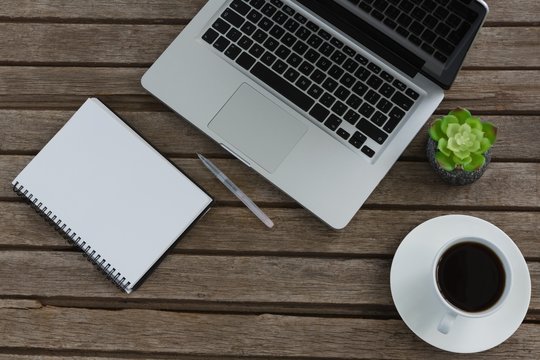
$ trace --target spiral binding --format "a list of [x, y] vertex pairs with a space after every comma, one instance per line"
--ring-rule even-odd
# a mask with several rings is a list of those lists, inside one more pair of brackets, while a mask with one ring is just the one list
[[51, 211], [41, 202], [28, 191], [23, 185], [19, 185], [18, 181], [13, 186], [13, 191], [26, 200], [35, 211], [48, 222], [71, 244], [83, 252], [83, 256], [89, 261], [119, 288], [127, 292], [131, 283], [124, 277], [109, 263], [92, 249], [92, 247], [84, 241], [79, 236]]

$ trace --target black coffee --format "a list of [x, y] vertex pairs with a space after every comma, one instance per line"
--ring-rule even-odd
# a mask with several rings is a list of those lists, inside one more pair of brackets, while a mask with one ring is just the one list
[[478, 312], [486, 310], [495, 305], [503, 293], [505, 286], [505, 271], [500, 259], [490, 248], [475, 242], [463, 242], [450, 247], [441, 257], [437, 269], [437, 281], [441, 293], [449, 302], [458, 308], [468, 312]]

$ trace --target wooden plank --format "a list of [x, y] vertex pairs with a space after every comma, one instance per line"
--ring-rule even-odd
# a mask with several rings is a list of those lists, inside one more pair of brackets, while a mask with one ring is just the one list
[[[140, 80], [145, 70], [141, 68], [77, 67], [37, 67], [1, 66], [0, 71], [0, 108], [18, 107], [33, 108], [47, 106], [76, 108], [89, 96], [101, 97], [116, 110], [123, 110], [117, 104], [127, 101], [137, 103], [140, 107], [147, 106], [156, 107], [157, 101], [150, 98], [140, 84]], [[509, 112], [509, 111], [537, 113], [540, 94], [540, 70], [512, 71], [462, 71], [452, 89], [448, 92], [445, 100], [439, 110], [446, 110], [461, 106], [466, 106], [477, 113], [488, 111]], [[139, 108], [130, 108], [130, 110], [139, 110]]]
[[[7, 348], [26, 347], [30, 348], [90, 351], [120, 351], [210, 356], [248, 356], [299, 357], [345, 359], [389, 358], [396, 359], [424, 358], [453, 359], [455, 354], [440, 351], [423, 342], [412, 333], [401, 320], [370, 320], [366, 319], [301, 317], [264, 314], [257, 316], [235, 315], [217, 315], [136, 310], [109, 311], [47, 307], [35, 310], [0, 310], [0, 325], [4, 330], [0, 345]], [[487, 352], [467, 355], [468, 359], [506, 358], [519, 359], [530, 359], [532, 354], [540, 352], [540, 326], [533, 324], [523, 324], [513, 336], [503, 344]], [[27, 331], [30, 325], [33, 331]]]
[[[316, 256], [320, 255], [329, 256], [361, 256], [365, 255], [392, 256], [403, 238], [417, 225], [433, 217], [458, 213], [478, 217], [494, 223], [512, 238], [527, 258], [540, 259], [540, 249], [537, 243], [537, 235], [540, 231], [540, 212], [449, 211], [361, 210], [345, 230], [338, 232], [330, 229], [306, 211], [302, 209], [264, 209], [277, 225], [269, 232], [246, 208], [236, 208], [224, 207], [212, 209], [184, 238], [176, 248], [176, 252], [192, 252], [252, 254], [292, 254]], [[0, 202], [0, 246], [13, 247], [29, 247], [47, 249], [65, 249], [70, 247], [64, 239], [26, 204], [13, 202]], [[381, 221], [385, 223], [385, 227], [380, 226]]]
[[[81, 1], [50, 0], [37, 2], [34, 0], [1, 0], [0, 17], [15, 20], [19, 18], [53, 20], [67, 19], [75, 21], [88, 20], [101, 21], [134, 21], [157, 22], [178, 21], [192, 18], [206, 2], [206, 0], [188, 0], [179, 2], [174, 0], [149, 0], [142, 2], [131, 0], [124, 0], [112, 2], [105, 0]], [[537, 24], [539, 19], [536, 15], [540, 13], [540, 4], [535, 0], [487, 0], [491, 11], [487, 20], [488, 24], [495, 25], [501, 23]]]
[[[161, 151], [169, 155], [192, 155], [196, 151], [209, 155], [228, 156], [224, 150], [180, 117], [170, 112], [124, 112], [118, 112], [121, 117], [136, 129]], [[75, 111], [0, 110], [0, 127], [3, 131], [0, 141], [0, 152], [15, 153], [37, 153], [69, 119]], [[540, 116], [481, 116], [483, 120], [492, 122], [499, 128], [498, 140], [493, 152], [493, 158], [497, 160], [503, 159], [522, 160], [540, 160], [540, 149], [536, 144], [537, 130], [540, 125]], [[404, 153], [407, 158], [425, 158], [425, 144], [427, 137], [427, 125], [425, 130], [421, 131]], [[430, 121], [434, 120], [439, 116], [433, 116]]]
[[[426, 162], [397, 162], [367, 201], [368, 205], [395, 205], [413, 207], [431, 206], [439, 208], [443, 206], [458, 207], [465, 209], [469, 207], [510, 208], [514, 210], [534, 208], [538, 209], [540, 205], [540, 163], [492, 163], [479, 181], [472, 186], [462, 187], [454, 187], [444, 184]], [[277, 204], [290, 207], [295, 203], [288, 197], [238, 160], [224, 159], [215, 159], [215, 163], [255, 201], [267, 204]], [[173, 159], [186, 173], [210, 192], [220, 202], [237, 202], [236, 198], [196, 159]], [[32, 158], [28, 156], [0, 156], [0, 181], [0, 198], [15, 198], [16, 194], [12, 191], [11, 182]]]
[[[390, 260], [383, 259], [323, 258], [256, 256], [207, 256], [180, 254], [171, 254], [162, 262], [138, 290], [129, 295], [122, 292], [104, 278], [80, 253], [51, 251], [0, 251], [0, 273], [2, 280], [0, 287], [0, 296], [107, 299], [123, 299], [149, 302], [153, 300], [264, 304], [290, 305], [347, 306], [393, 306], [389, 284]], [[533, 289], [537, 289], [540, 284], [540, 262], [528, 262]], [[533, 291], [530, 311], [540, 311], [540, 293]]]
[[[71, 24], [29, 23], [2, 23], [0, 27], [0, 46], [3, 50], [0, 56], [0, 63], [50, 63], [73, 64], [136, 64], [140, 66], [150, 66], [181, 31], [184, 26], [174, 25], [137, 25], [115, 24]], [[506, 27], [490, 28], [483, 28], [465, 63], [465, 67], [489, 67], [506, 68], [519, 67], [523, 68], [540, 66], [540, 44], [536, 39], [540, 38], [540, 27]], [[67, 38], [64, 34], [71, 34]]]

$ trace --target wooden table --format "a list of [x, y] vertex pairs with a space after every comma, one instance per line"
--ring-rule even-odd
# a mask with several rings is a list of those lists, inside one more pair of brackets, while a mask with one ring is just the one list
[[[540, 158], [540, 3], [536, 0], [490, 0], [491, 14], [453, 87], [438, 111], [439, 115], [457, 106], [465, 106], [500, 127], [493, 162], [480, 182], [468, 187], [447, 187], [431, 171], [424, 156], [425, 132], [421, 132], [345, 231], [332, 231], [144, 92], [139, 82], [142, 74], [204, 4], [205, 0], [93, 0], [89, 1], [39, 0], [0, 0], [0, 359], [61, 359], [70, 357], [191, 359], [252, 357], [265, 358], [454, 358], [422, 342], [402, 323], [392, 302], [389, 286], [389, 273], [392, 256], [404, 236], [419, 223], [442, 214], [460, 213], [481, 217], [499, 226], [515, 240], [528, 261], [533, 287], [531, 307], [522, 326], [507, 342], [485, 353], [461, 358], [540, 358]], [[217, 205], [174, 250], [140, 289], [128, 296], [116, 289], [11, 191], [10, 182], [89, 96], [98, 96], [217, 198]], [[269, 231], [240, 204], [196, 159], [195, 152], [205, 153], [266, 210], [277, 226]]]

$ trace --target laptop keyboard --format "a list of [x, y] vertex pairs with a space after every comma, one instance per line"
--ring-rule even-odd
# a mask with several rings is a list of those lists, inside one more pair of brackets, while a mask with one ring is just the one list
[[477, 19], [478, 14], [467, 6], [473, 0], [347, 0], [356, 5], [363, 12], [368, 14], [373, 18], [381, 22], [439, 61], [445, 63], [468, 32], [472, 23]]
[[201, 38], [242, 68], [293, 103], [316, 122], [323, 124], [326, 131], [337, 134], [339, 140], [370, 158], [374, 157], [419, 98], [418, 93], [375, 63], [365, 57], [280, 0], [233, 0], [204, 33]]

